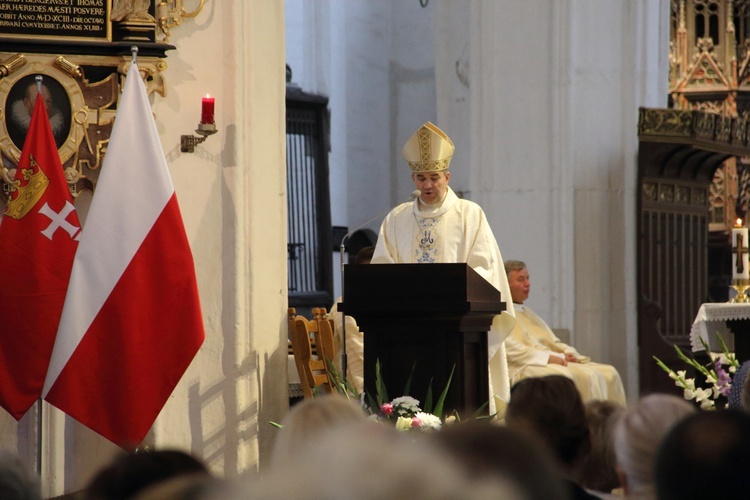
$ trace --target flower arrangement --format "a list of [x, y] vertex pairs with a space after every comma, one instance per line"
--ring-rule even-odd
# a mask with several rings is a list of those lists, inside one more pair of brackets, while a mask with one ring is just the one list
[[383, 420], [394, 421], [396, 430], [405, 431], [414, 429], [422, 431], [435, 431], [440, 430], [443, 424], [442, 419], [431, 413], [423, 412], [419, 405], [419, 401], [409, 396], [401, 396], [388, 403], [384, 403], [380, 405], [380, 413], [378, 418]]
[[[443, 407], [453, 376], [452, 369], [445, 387], [438, 398], [437, 402], [433, 405], [433, 397], [431, 387], [426, 394], [424, 408], [420, 405], [420, 401], [408, 395], [404, 395], [390, 400], [382, 376], [379, 360], [376, 364], [376, 395], [357, 394], [355, 390], [330, 363], [328, 368], [332, 381], [339, 392], [351, 398], [359, 398], [363, 407], [368, 411], [373, 419], [386, 423], [391, 423], [398, 431], [407, 431], [416, 430], [424, 432], [439, 431], [443, 426], [460, 420], [459, 416], [454, 413], [443, 418]], [[406, 383], [403, 394], [410, 394], [411, 378]], [[475, 419], [480, 414], [483, 408], [476, 412]]]
[[740, 366], [733, 353], [729, 352], [722, 337], [717, 335], [722, 349], [722, 353], [716, 354], [712, 353], [704, 340], [700, 339], [704, 349], [709, 355], [710, 361], [704, 365], [685, 353], [676, 344], [674, 347], [679, 358], [705, 378], [706, 387], [698, 387], [694, 378], [687, 378], [687, 370], [673, 370], [657, 357], [653, 356], [654, 360], [668, 375], [671, 379], [675, 381], [675, 385], [683, 389], [683, 396], [686, 400], [693, 401], [699, 404], [701, 409], [708, 410], [716, 409], [718, 401], [725, 402], [731, 390], [732, 376]]

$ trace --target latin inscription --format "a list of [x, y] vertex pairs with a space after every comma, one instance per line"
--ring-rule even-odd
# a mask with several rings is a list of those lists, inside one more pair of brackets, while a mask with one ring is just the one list
[[33, 4], [25, 0], [0, 0], [0, 36], [33, 35], [48, 37], [107, 38], [108, 32], [108, 7], [107, 0], [35, 0]]

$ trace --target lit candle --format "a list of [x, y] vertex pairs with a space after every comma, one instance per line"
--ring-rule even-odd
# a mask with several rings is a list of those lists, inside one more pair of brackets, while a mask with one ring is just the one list
[[732, 230], [732, 260], [733, 264], [732, 275], [733, 279], [750, 279], [750, 258], [748, 254], [748, 228], [742, 226], [743, 222], [742, 219], [737, 219], [735, 226]]
[[202, 100], [201, 124], [215, 124], [214, 115], [215, 98], [206, 95]]

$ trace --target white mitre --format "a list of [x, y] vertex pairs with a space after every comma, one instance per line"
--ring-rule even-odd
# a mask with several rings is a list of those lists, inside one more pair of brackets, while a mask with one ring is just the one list
[[439, 128], [428, 121], [417, 130], [407, 141], [402, 150], [402, 155], [414, 173], [421, 172], [438, 172], [448, 170], [449, 164], [455, 150], [454, 146], [450, 138]]

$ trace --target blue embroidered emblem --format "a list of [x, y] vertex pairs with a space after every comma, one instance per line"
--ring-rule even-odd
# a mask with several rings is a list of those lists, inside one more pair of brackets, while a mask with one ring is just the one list
[[436, 228], [441, 218], [425, 218], [415, 217], [419, 227], [420, 231], [417, 237], [417, 246], [415, 250], [415, 263], [433, 263], [437, 261], [438, 247], [436, 241], [438, 237]]

